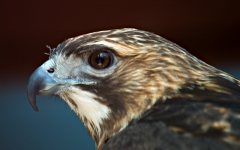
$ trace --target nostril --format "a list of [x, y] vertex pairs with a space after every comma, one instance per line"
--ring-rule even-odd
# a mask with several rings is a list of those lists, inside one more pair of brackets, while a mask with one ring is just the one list
[[51, 68], [47, 70], [49, 73], [53, 73], [54, 72], [54, 68]]

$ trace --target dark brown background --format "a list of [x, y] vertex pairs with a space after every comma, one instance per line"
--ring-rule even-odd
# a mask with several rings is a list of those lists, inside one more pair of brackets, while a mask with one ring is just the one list
[[[222, 69], [234, 68], [235, 74], [239, 73], [240, 57], [240, 1], [228, 0], [182, 1], [176, 0], [128, 1], [117, 1], [113, 0], [97, 1], [82, 1], [78, 0], [74, 1], [61, 0], [55, 1], [46, 0], [30, 1], [22, 1], [14, 0], [5, 1], [1, 0], [0, 5], [0, 93], [1, 94], [0, 115], [1, 122], [0, 127], [0, 149], [7, 149], [78, 149], [82, 147], [85, 149], [89, 149], [93, 148], [93, 143], [90, 139], [90, 143], [85, 141], [87, 135], [86, 130], [82, 127], [81, 133], [79, 133], [79, 119], [66, 107], [58, 106], [60, 102], [58, 103], [47, 100], [37, 100], [41, 111], [35, 114], [27, 102], [26, 91], [27, 80], [33, 71], [47, 59], [47, 55], [43, 54], [49, 50], [44, 45], [55, 47], [65, 39], [87, 33], [102, 30], [131, 27], [149, 31], [160, 35], [178, 44], [186, 49], [191, 53], [210, 64]], [[74, 116], [73, 122], [68, 119]], [[64, 118], [67, 113], [69, 115]]]
[[44, 0], [38, 1], [11, 1], [0, 1], [0, 12], [1, 20], [0, 29], [1, 33], [0, 38], [1, 57], [0, 62], [3, 66], [1, 68], [2, 73], [19, 74], [24, 73], [28, 74], [48, 58], [43, 53], [49, 51], [44, 45], [49, 45], [55, 47], [64, 40], [71, 37], [95, 31], [118, 28], [132, 27], [153, 32], [173, 41], [186, 49], [198, 57], [211, 64], [232, 64], [240, 61], [240, 44], [239, 40], [240, 32], [240, 1], [200, 1], [196, 2], [190, 1], [180, 1], [176, 0], [168, 1], [162, 1], [158, 0], [152, 1], [113, 1], [109, 0], [105, 1], [67, 1], [63, 0], [55, 1]]

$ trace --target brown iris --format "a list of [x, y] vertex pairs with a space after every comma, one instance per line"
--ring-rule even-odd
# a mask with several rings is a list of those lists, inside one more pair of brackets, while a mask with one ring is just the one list
[[89, 61], [92, 67], [96, 68], [97, 69], [102, 69], [107, 68], [110, 64], [111, 66], [112, 61], [112, 57], [111, 53], [110, 53], [106, 51], [97, 51], [95, 52], [90, 56]]

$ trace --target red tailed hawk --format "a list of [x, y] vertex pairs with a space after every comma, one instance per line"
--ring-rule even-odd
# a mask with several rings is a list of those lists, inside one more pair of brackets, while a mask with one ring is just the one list
[[110, 150], [126, 149], [148, 150], [152, 149], [187, 150], [225, 150], [229, 149], [240, 150], [240, 82], [236, 79], [228, 74], [209, 65], [198, 59], [179, 46], [155, 34], [135, 29], [125, 29], [120, 29], [96, 32], [71, 38], [58, 45], [57, 48], [51, 49], [49, 59], [34, 72], [30, 78], [28, 85], [28, 95], [29, 101], [34, 109], [38, 110], [36, 103], [36, 95], [55, 94], [60, 96], [80, 118], [84, 123], [91, 136], [95, 141], [97, 149]]

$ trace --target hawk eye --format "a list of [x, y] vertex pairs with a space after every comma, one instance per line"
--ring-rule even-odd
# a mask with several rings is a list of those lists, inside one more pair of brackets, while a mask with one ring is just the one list
[[111, 53], [110, 53], [106, 51], [98, 51], [94, 52], [91, 56], [90, 54], [89, 60], [89, 64], [90, 62], [91, 66], [97, 69], [102, 69], [106, 68], [111, 65], [113, 57], [112, 57]]

